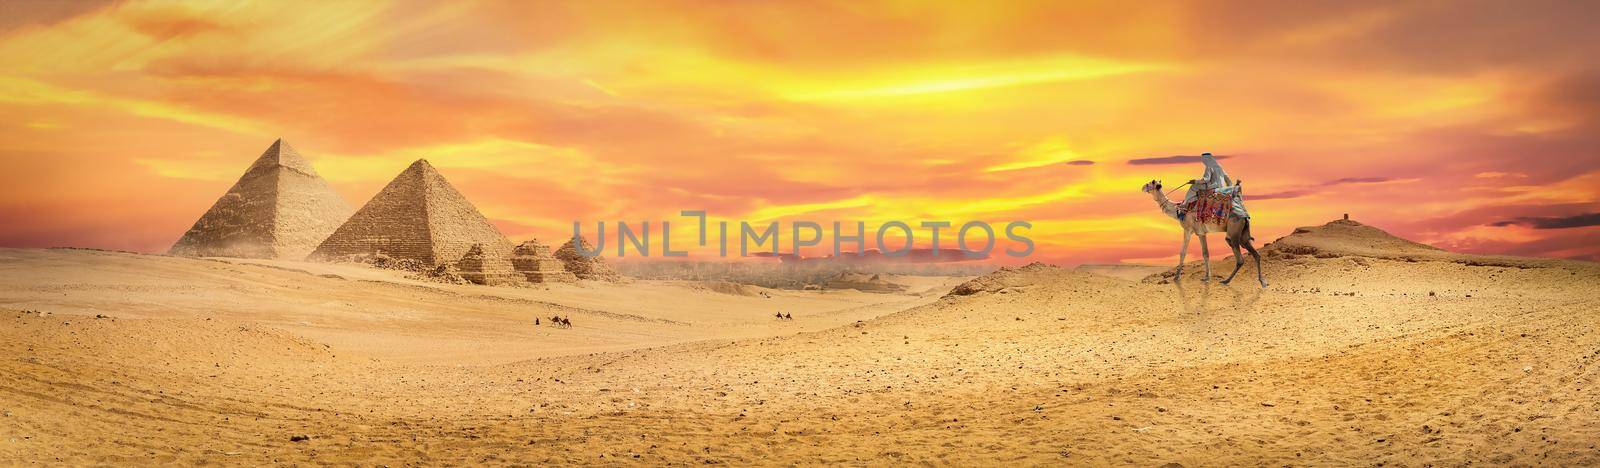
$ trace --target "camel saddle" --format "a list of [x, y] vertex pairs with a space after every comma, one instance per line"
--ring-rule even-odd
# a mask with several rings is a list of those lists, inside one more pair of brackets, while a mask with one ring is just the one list
[[1225, 190], [1201, 190], [1196, 193], [1195, 199], [1184, 203], [1182, 207], [1186, 216], [1195, 216], [1199, 222], [1206, 224], [1216, 224], [1225, 223], [1229, 218], [1230, 214], [1239, 218], [1248, 218], [1249, 214], [1245, 210], [1237, 187], [1229, 187]]

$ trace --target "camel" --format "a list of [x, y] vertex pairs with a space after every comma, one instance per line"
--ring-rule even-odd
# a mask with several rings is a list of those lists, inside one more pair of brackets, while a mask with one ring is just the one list
[[[1232, 250], [1236, 261], [1235, 270], [1225, 279], [1220, 282], [1225, 285], [1230, 283], [1244, 263], [1240, 253], [1241, 246], [1254, 257], [1257, 268], [1259, 283], [1264, 289], [1267, 285], [1261, 267], [1261, 257], [1251, 242], [1253, 238], [1250, 232], [1250, 219], [1235, 216], [1230, 210], [1224, 221], [1207, 223], [1199, 221], [1201, 217], [1188, 213], [1181, 220], [1178, 215], [1178, 205], [1169, 200], [1162, 190], [1162, 184], [1156, 180], [1152, 180], [1143, 187], [1142, 191], [1151, 194], [1166, 215], [1178, 221], [1183, 230], [1183, 243], [1174, 281], [1181, 282], [1182, 272], [1191, 235], [1199, 238], [1205, 270], [1201, 282], [1208, 282], [1211, 277], [1208, 248], [1206, 234], [1210, 232], [1226, 232], [1225, 240]], [[1234, 187], [1239, 187], [1243, 182], [1239, 182]]]

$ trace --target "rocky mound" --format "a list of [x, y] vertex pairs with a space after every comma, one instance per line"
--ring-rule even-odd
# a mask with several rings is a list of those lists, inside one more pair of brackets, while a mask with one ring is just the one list
[[1573, 260], [1455, 253], [1395, 236], [1377, 228], [1346, 219], [1331, 221], [1323, 226], [1297, 228], [1293, 233], [1263, 246], [1262, 253], [1270, 257], [1289, 259], [1301, 256], [1320, 258], [1363, 257], [1413, 262], [1422, 261], [1443, 261], [1475, 266], [1490, 266], [1516, 268], [1535, 268], [1556, 267], [1586, 270], [1593, 268], [1593, 263]]
[[1040, 262], [1034, 262], [1022, 267], [1014, 268], [1004, 267], [992, 273], [964, 282], [953, 289], [945, 296], [965, 296], [988, 292], [996, 292], [1033, 285], [1038, 282], [1040, 273], [1054, 273], [1067, 272], [1067, 270]]
[[959, 284], [942, 296], [937, 304], [966, 304], [961, 307], [936, 306], [942, 310], [969, 313], [995, 307], [1006, 309], [1025, 303], [1035, 304], [1021, 308], [1031, 311], [1029, 315], [1058, 317], [1065, 309], [1048, 306], [1040, 308], [1041, 304], [1053, 304], [1084, 300], [1100, 301], [1117, 304], [1135, 304], [1146, 299], [1138, 291], [1141, 285], [1136, 282], [1037, 262], [1025, 266], [1002, 268]]
[[1169, 269], [1169, 266], [1136, 264], [1083, 264], [1076, 267], [1074, 271], [1089, 273], [1132, 281], [1139, 281], [1152, 274], [1156, 274]]
[[1360, 256], [1380, 258], [1407, 259], [1436, 258], [1448, 252], [1435, 247], [1398, 237], [1380, 229], [1342, 218], [1320, 226], [1297, 228], [1293, 233], [1263, 246], [1263, 252], [1269, 255], [1290, 257], [1304, 255], [1325, 258], [1349, 256]]
[[[1461, 254], [1398, 237], [1383, 230], [1348, 219], [1339, 219], [1320, 226], [1299, 227], [1290, 234], [1260, 247], [1269, 283], [1274, 276], [1307, 274], [1305, 270], [1285, 268], [1314, 263], [1320, 264], [1336, 259], [1347, 264], [1360, 267], [1368, 266], [1373, 259], [1410, 262], [1447, 262], [1473, 266], [1487, 266], [1525, 269], [1554, 267], [1585, 271], [1595, 271], [1596, 265], [1590, 262], [1557, 259]], [[1213, 255], [1212, 274], [1225, 277], [1234, 268], [1230, 254]], [[1205, 273], [1200, 261], [1192, 251], [1189, 258], [1195, 260], [1184, 264], [1185, 281], [1197, 280]], [[1174, 270], [1168, 270], [1145, 277], [1143, 283], [1165, 283], [1174, 280]], [[1245, 253], [1246, 266], [1239, 274], [1246, 277], [1254, 275], [1253, 263]]]

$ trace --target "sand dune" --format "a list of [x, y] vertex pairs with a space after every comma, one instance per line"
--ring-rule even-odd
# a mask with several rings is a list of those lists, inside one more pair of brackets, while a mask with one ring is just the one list
[[[1514, 262], [1403, 248], [1353, 226], [1338, 225], [1294, 234], [1264, 250], [1271, 287], [1206, 285], [1158, 275], [1137, 282], [1036, 264], [970, 280], [950, 279], [902, 294], [764, 290], [752, 296], [674, 282], [498, 288], [433, 284], [356, 266], [187, 259], [84, 251], [0, 250], [0, 302], [17, 311], [0, 314], [1, 457], [60, 463], [679, 463], [1188, 464], [1599, 464], [1600, 378], [1600, 269], [1593, 263], [1540, 260]], [[531, 327], [530, 315], [572, 314], [572, 331]], [[791, 323], [768, 319], [776, 306], [797, 316]], [[1317, 253], [1293, 253], [1287, 246], [1314, 246]]]
[[1076, 271], [1096, 274], [1134, 281], [1140, 280], [1152, 274], [1156, 274], [1172, 268], [1168, 266], [1162, 266], [1139, 264], [1084, 264], [1076, 267]]
[[[0, 283], [7, 287], [1, 298], [7, 307], [91, 316], [101, 314], [119, 318], [202, 318], [275, 327], [344, 349], [359, 349], [366, 355], [394, 361], [459, 364], [495, 364], [537, 357], [645, 347], [692, 340], [744, 338], [827, 328], [897, 310], [930, 299], [849, 292], [805, 293], [771, 290], [768, 297], [731, 295], [669, 281], [642, 281], [624, 285], [596, 282], [528, 287], [492, 287], [435, 283], [413, 278], [406, 273], [351, 265], [269, 260], [197, 259], [82, 250], [0, 250]], [[570, 315], [575, 327], [561, 330], [533, 326], [534, 319]], [[781, 310], [804, 320], [774, 324], [770, 315]]]

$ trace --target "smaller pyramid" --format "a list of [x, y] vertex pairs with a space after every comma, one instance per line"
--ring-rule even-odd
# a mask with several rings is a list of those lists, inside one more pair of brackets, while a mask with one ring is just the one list
[[456, 265], [475, 250], [474, 257], [467, 262], [477, 270], [495, 275], [513, 271], [510, 264], [512, 245], [474, 206], [425, 160], [418, 160], [394, 179], [318, 246], [310, 257], [315, 260], [343, 260], [359, 256], [381, 254], [400, 259], [414, 260], [430, 266]]
[[470, 282], [485, 285], [504, 285], [515, 284], [523, 282], [523, 277], [513, 270], [512, 264], [503, 259], [496, 259], [486, 254], [483, 244], [473, 244], [462, 258], [455, 263], [460, 276]]
[[575, 246], [575, 242], [585, 251], [593, 251], [593, 246], [581, 237], [574, 237], [557, 250], [553, 255], [564, 264], [565, 269], [580, 279], [616, 282], [622, 278], [599, 256], [587, 257], [580, 254]]
[[512, 264], [517, 273], [522, 274], [529, 283], [575, 282], [577, 278], [574, 274], [566, 270], [563, 262], [553, 256], [549, 247], [534, 239], [526, 241], [516, 246], [513, 253]]
[[185, 256], [219, 256], [228, 257], [302, 259], [351, 215], [351, 207], [316, 172], [302, 156], [280, 138], [274, 142], [245, 172], [240, 178], [169, 250], [169, 254]]

